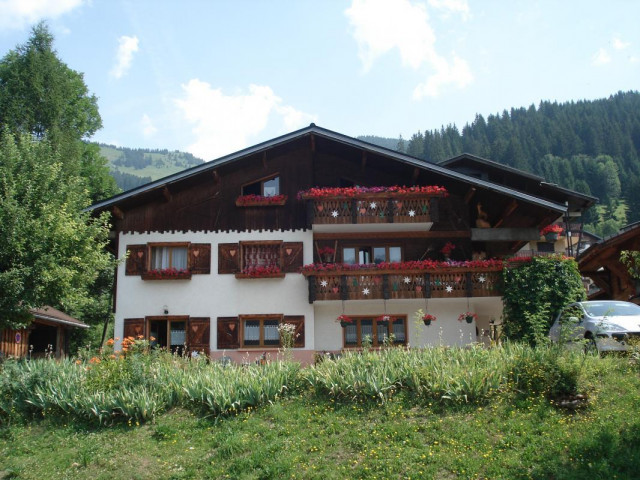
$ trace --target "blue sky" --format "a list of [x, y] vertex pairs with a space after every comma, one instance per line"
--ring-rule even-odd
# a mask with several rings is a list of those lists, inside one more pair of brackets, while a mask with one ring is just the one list
[[104, 127], [92, 139], [121, 146], [178, 149], [209, 160], [313, 123], [352, 136], [369, 134], [396, 138], [454, 123], [461, 128], [478, 113], [486, 115], [547, 100], [560, 102], [607, 97], [617, 91], [640, 90], [640, 3], [634, 0], [582, 1], [365, 0], [329, 1], [85, 0], [0, 0], [0, 51], [2, 55], [28, 39], [30, 27], [41, 18], [48, 21], [59, 57], [73, 69], [83, 73], [90, 91], [97, 96]]

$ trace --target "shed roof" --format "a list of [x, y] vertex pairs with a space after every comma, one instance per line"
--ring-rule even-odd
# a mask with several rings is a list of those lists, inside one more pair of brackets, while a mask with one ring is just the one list
[[49, 306], [43, 306], [45, 307], [29, 310], [37, 320], [38, 319], [58, 324], [66, 325], [81, 328], [89, 328], [89, 326], [83, 322], [74, 318], [67, 314]]

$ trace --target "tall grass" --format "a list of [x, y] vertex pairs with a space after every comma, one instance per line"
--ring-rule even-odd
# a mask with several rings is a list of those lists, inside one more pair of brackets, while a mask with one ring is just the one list
[[466, 348], [454, 348], [442, 347], [419, 350], [392, 349], [379, 352], [348, 353], [338, 361], [325, 361], [305, 371], [303, 376], [316, 393], [338, 399], [357, 400], [374, 399], [383, 401], [400, 390], [410, 391], [415, 398], [423, 400], [449, 402], [480, 402], [488, 400], [498, 394], [541, 395], [552, 397], [563, 394], [572, 394], [577, 392], [583, 357], [582, 353], [561, 351], [554, 347], [541, 346], [536, 348], [521, 344], [508, 344], [501, 348], [487, 349], [477, 346]]
[[273, 362], [266, 365], [224, 365], [203, 359], [183, 358], [163, 352], [143, 351], [118, 357], [104, 355], [87, 360], [62, 360], [8, 361], [0, 366], [0, 417], [63, 415], [94, 423], [107, 424], [119, 421], [146, 422], [172, 407], [182, 407], [201, 414], [216, 416], [231, 414], [274, 401], [292, 392], [304, 391], [341, 401], [365, 401], [384, 402], [398, 392], [405, 391], [417, 402], [465, 403], [470, 402], [483, 403], [499, 395], [545, 396], [549, 398], [576, 393], [580, 388], [583, 354], [550, 347], [532, 347], [521, 344], [508, 344], [499, 348], [435, 348], [419, 350], [393, 348], [378, 352], [348, 353], [338, 360], [327, 360], [305, 370], [293, 362]]

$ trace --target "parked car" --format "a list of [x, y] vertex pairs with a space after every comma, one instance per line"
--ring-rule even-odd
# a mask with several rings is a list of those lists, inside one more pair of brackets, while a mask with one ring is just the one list
[[586, 347], [595, 349], [599, 352], [608, 351], [624, 351], [629, 349], [629, 339], [636, 337], [640, 342], [640, 306], [629, 302], [619, 301], [586, 301], [572, 303], [565, 307], [557, 317], [550, 330], [549, 337], [554, 341], [573, 341], [581, 339], [586, 340]]

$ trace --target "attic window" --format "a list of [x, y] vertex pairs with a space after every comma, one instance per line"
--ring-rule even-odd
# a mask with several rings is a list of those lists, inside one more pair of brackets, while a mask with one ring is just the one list
[[279, 176], [272, 176], [253, 183], [242, 186], [242, 195], [255, 195], [267, 197], [275, 196], [280, 194], [279, 181]]

